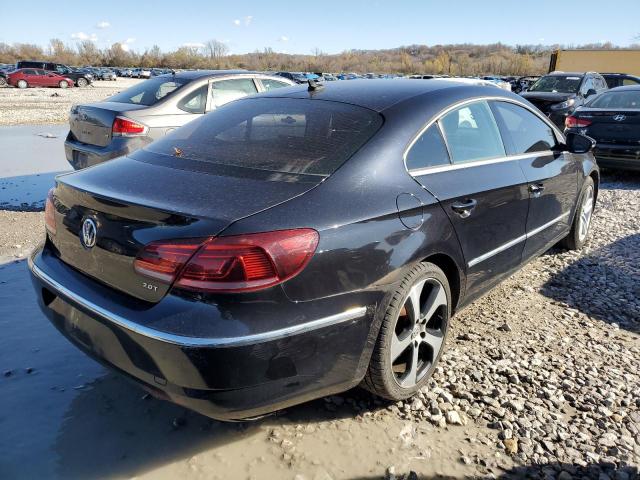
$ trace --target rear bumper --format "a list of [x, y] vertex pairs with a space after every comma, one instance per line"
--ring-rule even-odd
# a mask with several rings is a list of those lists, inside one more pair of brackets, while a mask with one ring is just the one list
[[[212, 331], [228, 329], [223, 323], [234, 323], [233, 305], [226, 305], [224, 311], [217, 305], [195, 304], [192, 300], [170, 298], [153, 305], [136, 302], [126, 305], [119, 301], [124, 295], [101, 285], [67, 266], [45, 250], [37, 250], [29, 259], [29, 266], [41, 309], [58, 330], [74, 344], [93, 358], [134, 380], [155, 396], [174, 402], [216, 419], [231, 420], [254, 417], [309, 400], [348, 389], [358, 384], [364, 374], [370, 353], [369, 333], [374, 309], [348, 302], [363, 301], [364, 297], [332, 300], [333, 313], [311, 320], [303, 311], [312, 305], [296, 306], [303, 321], [288, 326], [260, 332], [197, 336], [176, 333], [165, 326], [172, 322], [189, 323], [192, 315], [194, 323], [205, 318]], [[137, 318], [154, 318], [154, 324], [139, 322]]]
[[597, 162], [600, 167], [609, 168], [640, 171], [640, 145], [616, 145], [598, 144], [594, 152]]
[[130, 153], [143, 147], [152, 141], [149, 137], [113, 137], [111, 141], [107, 146], [103, 147], [85, 144], [77, 141], [70, 131], [65, 142], [65, 152], [67, 160], [74, 169], [77, 170], [89, 167]]

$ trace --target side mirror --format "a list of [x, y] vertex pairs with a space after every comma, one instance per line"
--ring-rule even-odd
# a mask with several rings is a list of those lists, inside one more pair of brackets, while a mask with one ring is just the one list
[[585, 135], [580, 134], [572, 132], [566, 133], [566, 149], [571, 153], [580, 154], [584, 154], [590, 152], [596, 145], [596, 141], [592, 138]]
[[589, 89], [586, 94], [585, 97], [586, 98], [597, 94], [597, 91], [594, 89]]

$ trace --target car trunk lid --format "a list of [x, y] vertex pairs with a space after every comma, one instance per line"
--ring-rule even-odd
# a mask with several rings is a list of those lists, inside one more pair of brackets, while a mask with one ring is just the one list
[[[147, 163], [123, 157], [89, 169], [58, 177], [55, 194], [56, 222], [56, 234], [50, 236], [54, 252], [64, 262], [94, 279], [142, 300], [155, 303], [164, 296], [170, 287], [142, 276], [134, 271], [133, 262], [143, 247], [153, 241], [186, 238], [205, 238], [217, 235], [233, 222], [298, 196], [318, 184], [321, 179], [294, 175], [276, 179], [265, 172], [252, 172], [241, 175], [236, 171], [222, 167], [206, 172], [196, 172]], [[97, 232], [95, 246], [88, 248], [83, 242], [83, 224], [88, 219], [94, 222]]]
[[138, 110], [146, 107], [143, 105], [138, 105], [113, 102], [99, 102], [97, 103], [74, 106], [71, 110], [69, 118], [70, 128], [71, 132], [78, 141], [85, 144], [102, 147], [106, 146], [111, 142], [113, 122], [117, 116], [127, 116], [128, 112]]
[[636, 109], [615, 110], [601, 109], [583, 109], [575, 113], [576, 117], [592, 122], [586, 128], [584, 133], [590, 136], [599, 142], [619, 144], [640, 144], [640, 110]]

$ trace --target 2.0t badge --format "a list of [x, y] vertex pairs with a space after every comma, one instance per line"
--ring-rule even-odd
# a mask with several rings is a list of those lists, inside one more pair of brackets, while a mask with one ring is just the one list
[[88, 218], [83, 221], [80, 237], [81, 242], [84, 247], [88, 249], [94, 247], [96, 243], [97, 233], [97, 227], [95, 222], [92, 218]]

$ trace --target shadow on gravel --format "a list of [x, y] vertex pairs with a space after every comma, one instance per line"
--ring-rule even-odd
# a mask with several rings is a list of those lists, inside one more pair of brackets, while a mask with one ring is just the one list
[[635, 332], [640, 332], [640, 233], [625, 237], [586, 254], [554, 276], [542, 287], [542, 294], [557, 301], [566, 303], [570, 307], [590, 316], [609, 323], [616, 323], [622, 328]]
[[640, 190], [640, 172], [632, 171], [628, 171], [604, 169], [601, 172], [601, 188], [604, 189], [613, 189], [612, 188], [624, 190]]

